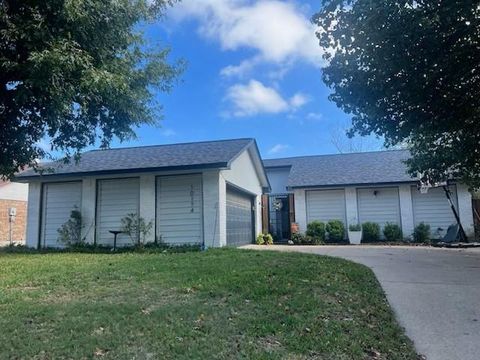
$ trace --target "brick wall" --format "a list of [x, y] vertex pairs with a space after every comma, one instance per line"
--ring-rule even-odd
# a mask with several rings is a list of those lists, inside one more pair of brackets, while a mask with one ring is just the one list
[[14, 224], [12, 222], [12, 237], [13, 241], [18, 242], [24, 243], [25, 241], [26, 226], [27, 210], [27, 201], [9, 200], [0, 200], [0, 243], [4, 243], [9, 241], [9, 208], [15, 207], [17, 213]]

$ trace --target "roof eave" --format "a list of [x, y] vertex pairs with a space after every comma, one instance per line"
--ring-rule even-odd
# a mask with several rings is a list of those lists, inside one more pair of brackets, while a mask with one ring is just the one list
[[299, 189], [322, 188], [333, 188], [353, 186], [355, 187], [370, 186], [386, 186], [391, 185], [410, 184], [414, 184], [418, 183], [418, 180], [413, 179], [409, 180], [386, 182], [378, 182], [356, 183], [346, 183], [334, 184], [300, 185], [290, 185], [286, 188], [290, 190]]
[[203, 164], [185, 165], [178, 166], [158, 167], [144, 168], [120, 169], [80, 172], [64, 173], [50, 173], [21, 176], [17, 176], [11, 181], [22, 183], [27, 183], [33, 180], [44, 179], [49, 179], [69, 177], [95, 176], [100, 175], [127, 174], [151, 172], [179, 171], [188, 170], [196, 170], [227, 169], [229, 166], [227, 162], [218, 162], [220, 163]]

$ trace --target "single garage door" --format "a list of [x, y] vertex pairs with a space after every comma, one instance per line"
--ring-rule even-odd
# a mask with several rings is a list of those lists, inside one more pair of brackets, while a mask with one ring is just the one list
[[238, 246], [252, 243], [253, 241], [254, 230], [253, 215], [253, 205], [252, 196], [236, 190], [228, 188], [226, 196], [226, 208], [227, 224], [226, 228], [227, 232], [227, 246]]
[[315, 220], [326, 222], [330, 220], [341, 220], [345, 225], [346, 220], [345, 193], [344, 189], [340, 189], [336, 190], [324, 190], [306, 191], [307, 224]]
[[[97, 209], [97, 225], [96, 240], [97, 244], [112, 246], [114, 237], [109, 231], [112, 230], [120, 230], [122, 226], [121, 219], [130, 214], [138, 214], [139, 210], [139, 178], [128, 178], [124, 179], [98, 180]], [[119, 234], [117, 238], [117, 246], [133, 245], [132, 240], [127, 234]]]
[[43, 198], [42, 221], [41, 247], [62, 247], [63, 245], [58, 240], [58, 229], [70, 219], [71, 211], [75, 209], [80, 210], [81, 202], [82, 187], [81, 182], [67, 182], [65, 183], [47, 183], [43, 185]]
[[157, 224], [156, 228], [158, 241], [166, 243], [178, 245], [183, 244], [197, 244], [203, 242], [202, 181], [201, 175], [183, 175], [181, 176], [163, 176], [157, 178], [157, 209], [156, 220]]
[[386, 223], [391, 223], [401, 225], [400, 215], [399, 194], [397, 187], [392, 187], [388, 188], [366, 188], [357, 190], [359, 219], [361, 223], [368, 222], [373, 222], [377, 223], [381, 226], [382, 230]]
[[[443, 188], [430, 188], [426, 194], [421, 194], [415, 185], [411, 187], [414, 219], [415, 226], [422, 222], [430, 225], [431, 229], [431, 235], [436, 238], [439, 238], [444, 236], [449, 226], [456, 223], [456, 221], [448, 201], [445, 195]], [[456, 186], [450, 186], [452, 200], [457, 207], [457, 201]]]

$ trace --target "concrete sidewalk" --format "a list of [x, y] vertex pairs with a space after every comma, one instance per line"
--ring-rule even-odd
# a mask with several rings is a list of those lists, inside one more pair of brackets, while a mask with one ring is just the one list
[[428, 360], [480, 360], [480, 249], [442, 249], [426, 247], [386, 246], [269, 246], [250, 245], [243, 248], [270, 250], [303, 252], [344, 258], [370, 267], [377, 276], [400, 323], [405, 329], [407, 334], [414, 342], [418, 352], [426, 356]]

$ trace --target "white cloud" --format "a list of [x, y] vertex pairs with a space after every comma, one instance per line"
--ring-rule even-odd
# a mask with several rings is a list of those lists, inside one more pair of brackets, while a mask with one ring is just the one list
[[232, 102], [235, 108], [232, 115], [239, 116], [244, 116], [255, 115], [261, 113], [280, 113], [288, 110], [289, 105], [275, 89], [265, 86], [260, 82], [256, 80], [251, 80], [247, 85], [237, 84], [232, 86], [228, 89], [226, 98]]
[[239, 64], [237, 65], [229, 65], [221, 69], [220, 73], [222, 76], [229, 77], [238, 76], [236, 77], [241, 77], [246, 74], [250, 72], [260, 61], [261, 60], [257, 57], [256, 57], [244, 60]]
[[230, 87], [227, 91], [226, 99], [233, 104], [234, 108], [231, 114], [239, 117], [256, 115], [262, 113], [272, 113], [272, 114], [295, 110], [302, 106], [308, 101], [308, 97], [304, 94], [298, 93], [288, 100], [284, 99], [274, 88], [266, 86], [260, 82], [254, 79], [245, 84], [237, 84]]
[[218, 42], [223, 50], [237, 50], [241, 48], [252, 49], [256, 51], [252, 58], [244, 61], [239, 65], [233, 66], [231, 65], [221, 71], [223, 75], [238, 75], [249, 70], [261, 61], [286, 66], [293, 61], [302, 60], [317, 66], [323, 64], [322, 53], [315, 34], [316, 28], [295, 3], [276, 0], [261, 0], [253, 3], [246, 0], [185, 0], [173, 8], [171, 15], [178, 21], [193, 18], [199, 21], [199, 33], [204, 37]]
[[299, 108], [301, 107], [310, 101], [310, 98], [306, 95], [301, 93], [297, 93], [292, 97], [290, 99], [290, 103], [293, 108]]
[[275, 144], [270, 150], [269, 148], [268, 154], [276, 154], [284, 151], [288, 149], [289, 147], [289, 145], [283, 144]]

